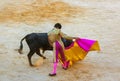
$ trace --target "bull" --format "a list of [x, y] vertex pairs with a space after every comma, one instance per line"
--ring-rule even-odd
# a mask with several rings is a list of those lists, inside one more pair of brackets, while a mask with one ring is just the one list
[[[33, 66], [31, 59], [31, 57], [34, 56], [32, 55], [36, 53], [38, 55], [42, 57], [43, 57], [43, 59], [47, 58], [41, 54], [40, 50], [41, 48], [43, 55], [45, 51], [48, 50], [53, 50], [53, 47], [49, 44], [48, 37], [47, 33], [29, 33], [31, 34], [27, 34], [24, 38], [22, 38], [20, 42], [20, 46], [18, 50], [18, 51], [21, 55], [22, 53], [23, 46], [22, 41], [25, 39], [28, 46], [30, 50], [27, 56], [28, 56], [29, 65], [32, 66]], [[65, 47], [67, 47], [74, 41], [70, 40], [69, 40], [62, 38], [62, 40], [64, 44]]]

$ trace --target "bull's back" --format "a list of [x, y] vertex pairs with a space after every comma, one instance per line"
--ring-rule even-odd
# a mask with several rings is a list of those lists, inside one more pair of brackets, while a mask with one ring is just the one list
[[32, 34], [28, 34], [26, 37], [26, 42], [27, 42], [29, 47], [32, 47], [30, 46], [37, 48], [44, 48], [42, 49], [47, 48], [51, 47], [50, 46], [48, 41], [48, 37], [47, 33], [30, 33]]
[[38, 37], [38, 40], [40, 40], [39, 43], [40, 43], [44, 46], [48, 46], [46, 47], [50, 46], [49, 42], [48, 41], [48, 37], [47, 33], [37, 33]]
[[[30, 33], [32, 34], [28, 34], [26, 37], [26, 41], [28, 45], [31, 49], [34, 48], [41, 48], [47, 50], [51, 50], [52, 48], [49, 43], [48, 41], [48, 37], [47, 33]], [[67, 47], [74, 41], [70, 40], [62, 39], [63, 43], [64, 43], [65, 47]]]

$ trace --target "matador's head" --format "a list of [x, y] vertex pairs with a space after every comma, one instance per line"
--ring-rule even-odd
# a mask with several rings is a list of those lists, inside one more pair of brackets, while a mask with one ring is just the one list
[[56, 28], [61, 29], [62, 27], [60, 23], [57, 23], [53, 26]]

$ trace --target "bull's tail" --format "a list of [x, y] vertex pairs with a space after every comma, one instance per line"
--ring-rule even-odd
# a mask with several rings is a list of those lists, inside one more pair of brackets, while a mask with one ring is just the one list
[[21, 54], [23, 54], [22, 49], [23, 49], [23, 45], [22, 42], [26, 37], [25, 35], [25, 37], [21, 39], [20, 44], [20, 48], [19, 46], [18, 52]]

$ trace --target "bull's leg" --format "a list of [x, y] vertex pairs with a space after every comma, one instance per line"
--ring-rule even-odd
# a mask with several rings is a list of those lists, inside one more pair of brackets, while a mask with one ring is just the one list
[[29, 65], [32, 66], [33, 66], [32, 61], [31, 63], [31, 58], [35, 52], [30, 50], [29, 54], [28, 52], [28, 57]]
[[36, 52], [36, 54], [42, 57], [44, 58], [42, 59], [46, 59], [46, 57], [42, 55], [41, 54], [39, 49], [37, 49]]

